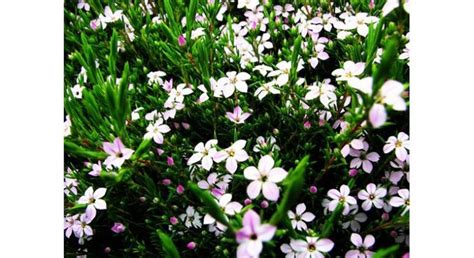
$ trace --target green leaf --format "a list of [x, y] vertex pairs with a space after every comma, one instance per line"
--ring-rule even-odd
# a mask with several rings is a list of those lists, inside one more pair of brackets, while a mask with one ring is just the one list
[[152, 145], [152, 139], [143, 139], [141, 143], [131, 158], [131, 160], [135, 160], [139, 159], [142, 155], [148, 151]]
[[110, 75], [112, 76], [114, 82], [116, 79], [116, 70], [117, 50], [117, 40], [118, 42], [116, 30], [114, 28], [112, 35], [110, 45], [110, 49], [108, 61], [109, 67], [108, 65]]
[[301, 48], [302, 38], [301, 36], [298, 36], [294, 43], [292, 56], [291, 59], [290, 79], [291, 85], [293, 85], [296, 81], [296, 74], [298, 61], [299, 53]]
[[166, 255], [166, 257], [173, 258], [179, 258], [180, 256], [178, 251], [171, 238], [166, 234], [160, 230], [159, 229], [155, 232], [159, 235], [158, 236], [160, 239], [162, 247]]
[[277, 209], [277, 210], [270, 220], [270, 224], [277, 225], [281, 220], [287, 216], [287, 212], [292, 206], [298, 198], [300, 194], [303, 187], [304, 181], [304, 174], [305, 170], [308, 165], [309, 155], [306, 155], [298, 164], [296, 168], [289, 174], [288, 179], [288, 185], [283, 195], [282, 200]]
[[381, 60], [380, 64], [373, 74], [373, 95], [376, 95], [378, 91], [381, 87], [385, 80], [390, 77], [393, 64], [397, 61], [398, 51], [398, 41], [394, 36], [388, 40], [385, 48], [382, 54]]
[[325, 222], [322, 229], [321, 236], [322, 237], [329, 237], [331, 234], [333, 230], [341, 215], [344, 208], [343, 204], [339, 203], [335, 210], [333, 211], [331, 215]]
[[193, 28], [194, 20], [195, 22], [195, 17], [197, 9], [197, 0], [191, 0], [188, 9], [187, 7], [186, 18], [186, 26], [187, 30], [186, 39], [189, 43], [191, 39], [191, 32]]
[[164, 8], [167, 15], [167, 17], [171, 27], [172, 27], [174, 32], [178, 32], [179, 33], [181, 31], [175, 17], [172, 6], [170, 2], [170, 0], [165, 0], [163, 2], [164, 4]]
[[233, 227], [229, 222], [228, 218], [227, 217], [219, 206], [217, 202], [213, 196], [208, 192], [201, 189], [195, 184], [191, 182], [189, 182], [187, 186], [207, 207], [210, 215], [219, 222], [228, 227], [232, 234], [235, 231]]
[[64, 149], [65, 153], [67, 153], [77, 157], [99, 160], [103, 159], [107, 157], [107, 154], [104, 152], [92, 151], [85, 148], [67, 140], [65, 140], [64, 143]]
[[375, 254], [371, 257], [374, 258], [381, 258], [394, 257], [393, 254], [395, 252], [399, 249], [399, 245], [398, 244], [387, 248], [381, 249], [374, 253]]

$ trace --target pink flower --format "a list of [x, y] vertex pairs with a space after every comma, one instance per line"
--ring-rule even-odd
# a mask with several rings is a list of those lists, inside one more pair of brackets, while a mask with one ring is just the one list
[[371, 209], [373, 204], [377, 209], [379, 209], [383, 208], [384, 203], [383, 199], [386, 195], [388, 191], [384, 188], [377, 188], [375, 184], [371, 183], [369, 184], [368, 184], [366, 188], [368, 190], [360, 190], [358, 194], [359, 199], [364, 201], [362, 204], [362, 208], [365, 212]]
[[120, 233], [124, 232], [126, 227], [121, 223], [117, 223], [116, 221], [111, 229], [114, 232], [118, 234], [119, 233]]
[[211, 168], [213, 164], [213, 157], [216, 153], [217, 151], [215, 147], [217, 145], [218, 141], [219, 140], [211, 139], [204, 144], [203, 142], [198, 143], [195, 147], [194, 150], [195, 153], [191, 156], [187, 162], [188, 166], [198, 162], [201, 161], [201, 165], [205, 170], [209, 171]]
[[307, 230], [307, 226], [305, 222], [310, 222], [314, 220], [315, 219], [315, 215], [313, 213], [309, 212], [305, 212], [306, 208], [305, 203], [301, 203], [297, 205], [295, 214], [292, 210], [288, 211], [288, 217], [289, 217], [291, 221], [292, 227], [298, 230], [303, 231]]
[[371, 235], [370, 234], [366, 236], [364, 240], [362, 240], [362, 238], [359, 234], [355, 233], [352, 233], [351, 238], [351, 242], [355, 245], [356, 249], [348, 251], [345, 255], [345, 258], [351, 258], [368, 257], [372, 257], [374, 253], [373, 252], [368, 250], [371, 246], [373, 246], [375, 242], [375, 238]]
[[389, 153], [395, 149], [395, 153], [397, 158], [401, 161], [405, 161], [407, 158], [408, 154], [407, 149], [408, 151], [410, 147], [409, 144], [409, 137], [406, 133], [402, 132], [400, 132], [396, 139], [394, 136], [390, 136], [386, 142], [386, 143], [383, 148], [384, 153]]
[[94, 176], [99, 176], [102, 170], [101, 161], [97, 161], [99, 162], [97, 164], [93, 164], [92, 167], [92, 171], [88, 173], [89, 175]]
[[[223, 195], [219, 198], [218, 203], [219, 207], [228, 215], [232, 216], [240, 212], [243, 206], [239, 203], [234, 201], [235, 202], [231, 202], [232, 196], [233, 195], [228, 193]], [[203, 224], [214, 224], [216, 221], [211, 215], [207, 214], [204, 216], [204, 220]], [[227, 228], [223, 225], [217, 225], [220, 229], [224, 230]]]
[[332, 199], [329, 203], [328, 206], [329, 211], [334, 211], [338, 205], [339, 204], [343, 204], [344, 209], [342, 213], [343, 215], [347, 215], [348, 214], [350, 209], [349, 204], [354, 206], [357, 202], [355, 198], [351, 196], [349, 196], [350, 192], [350, 188], [346, 185], [342, 185], [340, 188], [340, 191], [333, 189], [329, 190], [327, 195]]
[[216, 173], [212, 173], [208, 175], [207, 180], [202, 180], [198, 182], [198, 186], [202, 189], [205, 189], [210, 191], [212, 195], [213, 195], [217, 198], [224, 194], [228, 186], [228, 182], [230, 179], [230, 175], [227, 175], [218, 180], [218, 174]]
[[68, 239], [70, 237], [74, 229], [74, 227], [80, 223], [78, 219], [79, 215], [77, 213], [76, 215], [70, 216], [65, 217], [64, 223], [65, 235]]
[[179, 46], [183, 46], [186, 45], [186, 40], [184, 36], [182, 35], [181, 34], [178, 38], [178, 44]]
[[91, 29], [95, 31], [96, 30], [97, 30], [100, 24], [100, 20], [99, 19], [95, 19], [90, 21], [90, 25]]
[[244, 176], [246, 179], [253, 180], [247, 187], [247, 194], [251, 199], [255, 199], [260, 193], [262, 191], [265, 198], [271, 201], [276, 201], [279, 197], [279, 189], [276, 183], [281, 182], [286, 177], [288, 173], [284, 169], [280, 168], [274, 168], [274, 161], [271, 156], [267, 155], [260, 159], [258, 165], [258, 169], [254, 166], [247, 167], [244, 171]]
[[317, 237], [306, 237], [306, 241], [302, 240], [292, 240], [290, 243], [291, 247], [298, 253], [299, 257], [321, 258], [324, 257], [323, 252], [328, 252], [332, 250], [334, 246], [334, 242], [329, 239], [320, 239]]
[[242, 221], [243, 226], [236, 234], [236, 239], [239, 244], [237, 251], [237, 257], [246, 257], [250, 256], [254, 257], [258, 257], [261, 252], [263, 248], [263, 242], [270, 241], [275, 233], [277, 228], [275, 226], [268, 224], [261, 224], [260, 217], [256, 212], [252, 210], [248, 210], [245, 214]]
[[109, 155], [105, 161], [103, 162], [107, 166], [114, 166], [118, 168], [120, 168], [125, 161], [129, 159], [132, 155], [134, 151], [134, 150], [126, 148], [121, 141], [120, 138], [116, 137], [113, 143], [108, 142], [104, 142], [103, 145], [103, 150]]
[[233, 122], [237, 124], [241, 124], [245, 122], [245, 120], [252, 114], [247, 112], [243, 113], [242, 114], [242, 109], [238, 106], [234, 108], [233, 113], [229, 112], [226, 112], [227, 117]]

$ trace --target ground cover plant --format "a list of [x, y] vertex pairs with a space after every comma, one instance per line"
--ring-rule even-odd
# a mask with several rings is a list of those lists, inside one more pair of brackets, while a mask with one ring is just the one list
[[64, 141], [65, 156], [64, 208], [65, 256], [118, 257], [408, 257], [409, 245], [409, 14], [408, 1], [339, 0], [276, 1], [148, 0], [80, 0], [65, 2]]

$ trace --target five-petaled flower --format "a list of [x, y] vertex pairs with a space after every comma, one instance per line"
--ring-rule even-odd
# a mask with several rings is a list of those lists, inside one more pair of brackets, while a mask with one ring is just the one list
[[231, 112], [226, 112], [226, 117], [227, 115], [228, 119], [237, 124], [241, 124], [245, 122], [245, 120], [252, 114], [248, 112], [243, 112], [240, 106], [236, 106], [231, 114]]
[[342, 215], [347, 215], [348, 214], [350, 209], [349, 205], [355, 205], [357, 202], [355, 198], [349, 195], [350, 193], [350, 188], [346, 185], [342, 185], [339, 192], [337, 189], [333, 189], [329, 190], [327, 195], [332, 199], [328, 204], [328, 207], [329, 211], [334, 211], [339, 204], [343, 204], [343, 210]]
[[125, 147], [120, 139], [121, 138], [116, 137], [113, 143], [108, 142], [104, 142], [103, 145], [103, 150], [109, 155], [105, 161], [104, 162], [105, 165], [109, 167], [113, 166], [117, 168], [120, 168], [125, 161], [126, 160], [130, 159], [134, 151], [134, 150]]
[[263, 242], [270, 241], [275, 233], [277, 228], [275, 226], [268, 224], [261, 224], [260, 218], [258, 214], [254, 211], [250, 209], [245, 214], [242, 221], [243, 226], [236, 234], [236, 239], [239, 244], [237, 251], [237, 257], [258, 257], [261, 252], [263, 248]]
[[245, 150], [246, 140], [238, 140], [229, 147], [224, 150], [218, 152], [213, 156], [214, 160], [218, 163], [223, 162], [221, 161], [226, 160], [226, 162], [225, 166], [227, 170], [228, 171], [233, 174], [237, 170], [238, 166], [238, 162], [242, 162], [247, 160], [249, 157], [246, 151]]
[[301, 203], [297, 205], [295, 214], [292, 210], [288, 211], [288, 217], [289, 217], [291, 221], [292, 227], [300, 231], [307, 230], [307, 226], [305, 222], [310, 222], [314, 220], [315, 219], [315, 215], [313, 213], [309, 212], [305, 212], [306, 210], [306, 205], [303, 203]]
[[379, 209], [383, 208], [384, 204], [383, 198], [387, 195], [387, 191], [384, 187], [377, 188], [375, 184], [371, 183], [369, 184], [368, 184], [366, 188], [368, 190], [360, 190], [358, 194], [358, 198], [363, 201], [362, 205], [362, 209], [366, 211], [370, 210], [372, 207], [372, 205]]
[[267, 155], [260, 159], [258, 165], [258, 169], [254, 166], [247, 167], [244, 171], [244, 177], [252, 181], [247, 188], [247, 194], [251, 199], [255, 199], [260, 193], [262, 191], [264, 197], [270, 201], [274, 201], [278, 200], [279, 196], [279, 189], [276, 183], [281, 182], [286, 177], [288, 173], [283, 169], [278, 167], [274, 167], [274, 161], [272, 157]]

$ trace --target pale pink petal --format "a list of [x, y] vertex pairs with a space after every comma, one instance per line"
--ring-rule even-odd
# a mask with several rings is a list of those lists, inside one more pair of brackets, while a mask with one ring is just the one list
[[229, 157], [226, 161], [226, 167], [227, 171], [228, 171], [233, 174], [237, 169], [238, 168], [238, 164], [235, 158], [233, 157]]
[[363, 245], [363, 241], [360, 235], [356, 233], [352, 233], [350, 238], [352, 243], [357, 247], [359, 248], [360, 247]]
[[278, 187], [275, 183], [269, 182], [268, 181], [264, 183], [263, 182], [262, 191], [265, 198], [271, 201], [275, 201], [278, 200], [279, 196], [279, 191]]
[[313, 213], [309, 212], [305, 212], [301, 217], [301, 219], [307, 222], [310, 222], [314, 220], [315, 219], [315, 215]]
[[329, 239], [321, 239], [316, 242], [316, 248], [318, 251], [327, 252], [331, 251], [334, 246], [334, 242]]
[[405, 161], [408, 154], [406, 149], [402, 147], [398, 148], [396, 148], [395, 153], [397, 158], [401, 161]]
[[372, 206], [372, 202], [369, 200], [365, 200], [362, 204], [362, 206], [361, 204], [363, 210], [366, 211], [370, 210]]
[[301, 203], [297, 205], [296, 209], [296, 213], [297, 215], [301, 215], [305, 212], [306, 208], [305, 204], [303, 203]]
[[271, 240], [276, 231], [276, 227], [272, 225], [268, 224], [264, 224], [257, 228], [256, 232], [258, 236], [259, 240], [263, 241], [267, 241]]
[[370, 173], [372, 171], [373, 167], [372, 163], [370, 161], [366, 160], [364, 160], [362, 164], [362, 167], [365, 172]]
[[369, 120], [373, 127], [376, 128], [380, 127], [384, 124], [387, 119], [387, 114], [384, 106], [380, 104], [374, 104], [370, 110], [369, 115]]
[[271, 156], [267, 155], [266, 155], [260, 159], [258, 165], [258, 170], [267, 174], [270, 172], [274, 165], [274, 161]]
[[399, 207], [405, 204], [405, 200], [399, 197], [393, 197], [390, 201], [390, 205], [394, 207]]
[[360, 190], [358, 194], [358, 198], [361, 200], [365, 200], [368, 199], [369, 195], [369, 193], [368, 192], [364, 190]]
[[94, 204], [95, 208], [99, 209], [100, 210], [104, 210], [108, 207], [107, 206], [105, 201], [101, 199], [97, 199]]
[[247, 194], [251, 199], [255, 199], [260, 193], [262, 187], [262, 183], [259, 181], [255, 180], [248, 185], [247, 190]]
[[102, 198], [104, 195], [105, 197], [106, 191], [108, 189], [104, 188], [100, 188], [96, 189], [96, 190], [93, 195], [94, 198], [97, 199]]
[[203, 157], [201, 164], [204, 169], [208, 171], [210, 170], [213, 164], [213, 161], [211, 157], [210, 156], [207, 156]]
[[256, 180], [260, 178], [260, 173], [257, 169], [256, 167], [252, 166], [251, 167], [247, 167], [244, 171], [244, 177], [247, 179], [252, 180]]
[[375, 240], [374, 236], [369, 234], [369, 235], [366, 236], [364, 240], [364, 243], [363, 243], [366, 248], [370, 248], [373, 244], [374, 246]]
[[288, 174], [284, 169], [280, 168], [274, 168], [269, 172], [268, 177], [268, 181], [276, 183], [281, 182], [285, 177], [286, 179], [287, 174]]

